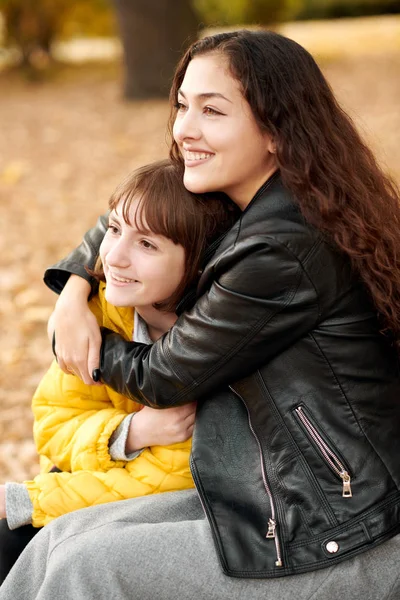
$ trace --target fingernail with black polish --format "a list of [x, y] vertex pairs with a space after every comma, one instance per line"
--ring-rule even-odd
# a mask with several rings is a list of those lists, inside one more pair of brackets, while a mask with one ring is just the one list
[[92, 373], [92, 378], [94, 382], [99, 382], [100, 380], [100, 369], [94, 369]]

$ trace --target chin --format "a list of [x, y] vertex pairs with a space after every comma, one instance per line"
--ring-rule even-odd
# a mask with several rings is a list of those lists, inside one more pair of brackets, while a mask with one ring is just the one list
[[106, 287], [105, 297], [107, 301], [111, 304], [115, 306], [121, 307], [128, 306], [128, 304], [125, 298], [124, 298], [119, 294], [114, 294], [110, 289], [109, 291]]
[[211, 191], [210, 187], [204, 181], [199, 178], [195, 178], [189, 177], [184, 176], [183, 182], [185, 187], [188, 191], [193, 193], [200, 194], [205, 193]]

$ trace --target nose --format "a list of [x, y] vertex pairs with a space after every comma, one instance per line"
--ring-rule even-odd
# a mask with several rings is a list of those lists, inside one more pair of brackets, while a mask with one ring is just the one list
[[131, 244], [125, 240], [123, 235], [121, 235], [113, 246], [114, 247], [110, 248], [105, 258], [109, 266], [121, 268], [126, 268], [130, 266], [130, 256]]
[[176, 117], [173, 128], [173, 135], [176, 142], [181, 143], [188, 139], [197, 140], [202, 137], [202, 133], [199, 121], [199, 119], [194, 110], [188, 109], [182, 113], [179, 112]]

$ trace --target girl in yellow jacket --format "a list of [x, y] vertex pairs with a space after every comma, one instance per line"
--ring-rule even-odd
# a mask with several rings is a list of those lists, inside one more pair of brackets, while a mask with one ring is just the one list
[[[66, 513], [85, 507], [151, 494], [194, 487], [189, 467], [190, 439], [169, 445], [151, 445], [148, 440], [162, 440], [162, 433], [156, 431], [142, 441], [139, 422], [159, 424], [173, 408], [162, 412], [141, 405], [103, 385], [86, 385], [77, 376], [65, 374], [54, 361], [39, 385], [33, 399], [34, 425], [34, 438], [40, 458], [41, 473], [31, 481], [0, 486], [0, 517], [7, 519], [7, 528], [14, 529], [30, 523], [35, 529]], [[94, 274], [100, 281], [98, 292], [91, 300], [91, 309], [100, 324], [136, 341], [151, 343], [165, 333], [177, 319], [176, 306], [197, 282], [205, 249], [232, 224], [235, 214], [227, 201], [218, 197], [198, 196], [184, 189], [181, 168], [165, 160], [135, 171], [119, 186], [111, 198], [108, 228], [100, 250], [100, 258]], [[186, 431], [191, 431], [194, 418], [194, 406], [182, 407]]]

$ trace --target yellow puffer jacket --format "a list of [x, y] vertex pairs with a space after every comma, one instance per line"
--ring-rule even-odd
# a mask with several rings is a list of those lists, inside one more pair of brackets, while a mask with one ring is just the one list
[[[105, 386], [87, 386], [77, 377], [63, 373], [54, 361], [39, 385], [33, 399], [34, 425], [34, 435], [36, 446], [41, 458], [41, 473], [32, 481], [25, 481], [34, 509], [32, 523], [36, 528], [45, 525], [58, 516], [86, 507], [145, 495], [194, 487], [189, 467], [191, 440], [169, 446], [156, 446], [145, 449], [140, 456], [129, 462], [112, 460], [108, 450], [110, 436], [128, 414], [139, 410], [143, 407]], [[91, 301], [90, 306], [100, 324], [121, 334], [127, 339], [132, 339], [133, 321], [133, 309], [115, 307], [107, 303], [104, 297], [104, 284], [100, 285], [99, 293]], [[52, 466], [58, 467], [62, 473], [48, 473]]]

